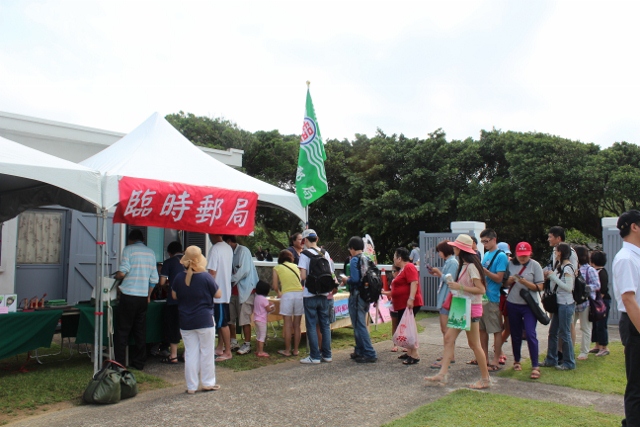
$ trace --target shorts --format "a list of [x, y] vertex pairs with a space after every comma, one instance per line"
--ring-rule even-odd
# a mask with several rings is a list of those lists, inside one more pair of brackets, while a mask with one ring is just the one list
[[267, 323], [265, 322], [261, 322], [257, 321], [255, 322], [256, 334], [256, 340], [263, 343], [265, 342], [267, 333]]
[[449, 313], [449, 310], [444, 308], [440, 308], [439, 313], [441, 315], [447, 315], [448, 317]]
[[230, 319], [229, 308], [229, 303], [214, 303], [214, 315], [215, 325], [216, 329], [218, 329], [229, 326]]
[[481, 317], [472, 317], [471, 320], [472, 323], [477, 323], [481, 321]]
[[254, 305], [255, 294], [251, 294], [247, 300], [241, 305], [240, 309], [239, 322], [240, 326], [251, 325], [251, 318], [253, 313]]
[[237, 324], [237, 320], [239, 316], [241, 307], [239, 301], [239, 296], [237, 295], [231, 295], [230, 297], [229, 308], [229, 320], [230, 324], [234, 325]]
[[[396, 311], [399, 319], [401, 319], [406, 309], [401, 309]], [[422, 306], [415, 306], [414, 305], [413, 310], [414, 315], [416, 315], [419, 311], [421, 307]]]
[[303, 292], [299, 291], [300, 292], [289, 292], [282, 294], [280, 301], [280, 305], [279, 314], [283, 316], [301, 316], [304, 314], [303, 297]]
[[399, 319], [398, 312], [396, 311], [390, 311], [390, 317], [393, 318]]
[[180, 332], [179, 323], [179, 318], [178, 305], [177, 304], [173, 305], [166, 305], [164, 313], [164, 330], [166, 341], [172, 344], [178, 344], [182, 337]]
[[483, 305], [483, 313], [480, 322], [480, 330], [483, 330], [490, 334], [502, 332], [503, 328], [502, 316], [502, 312], [500, 310], [499, 303], [495, 302], [489, 302]]

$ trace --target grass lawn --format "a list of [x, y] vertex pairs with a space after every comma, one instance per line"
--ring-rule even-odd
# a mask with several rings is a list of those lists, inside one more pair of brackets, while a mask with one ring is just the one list
[[[93, 374], [93, 364], [88, 357], [75, 354], [70, 360], [55, 362], [55, 360], [65, 359], [68, 355], [68, 350], [64, 350], [62, 356], [52, 356], [46, 359], [47, 364], [39, 365], [32, 361], [27, 366], [28, 372], [19, 372], [18, 369], [24, 362], [26, 355], [3, 360], [0, 368], [0, 424], [5, 424], [20, 415], [29, 414], [34, 414], [43, 407], [60, 402], [66, 402], [70, 401], [75, 404], [81, 403], [81, 396]], [[170, 385], [163, 380], [140, 371], [133, 371], [139, 385], [139, 391], [145, 391], [165, 387]], [[45, 352], [57, 352], [60, 346], [53, 344], [51, 349], [46, 349]]]
[[571, 426], [592, 427], [620, 426], [620, 416], [598, 412], [590, 408], [583, 408], [560, 405], [555, 403], [535, 401], [503, 395], [466, 390], [459, 390], [432, 403], [423, 406], [404, 417], [385, 425], [385, 427], [410, 427], [427, 426], [431, 427], [444, 426], [484, 427], [488, 426], [497, 427], [509, 427], [516, 426], [520, 427]]
[[[266, 344], [265, 342], [265, 351], [270, 354], [270, 358], [259, 358], [255, 356], [255, 338], [252, 342], [252, 353], [244, 356], [234, 355], [233, 359], [217, 363], [217, 366], [233, 369], [235, 371], [243, 371], [293, 360], [297, 360], [308, 355], [306, 348], [306, 343], [304, 333], [300, 346], [300, 353], [299, 357], [287, 357], [279, 355], [277, 351], [284, 348], [282, 336], [282, 328], [276, 325], [277, 338], [273, 338], [274, 334], [273, 330], [269, 324]], [[353, 329], [349, 328], [332, 329], [332, 350], [339, 350], [354, 347]], [[374, 326], [370, 326], [370, 332], [372, 343], [391, 340], [392, 336], [391, 331], [391, 323], [379, 324], [374, 330]], [[437, 316], [437, 313], [420, 312], [416, 317], [418, 321], [425, 318]], [[424, 328], [418, 325], [418, 332], [422, 331]]]
[[[554, 368], [541, 368], [541, 378], [537, 381], [549, 384], [609, 394], [618, 394], [623, 395], [626, 385], [624, 351], [621, 343], [617, 342], [609, 344], [611, 355], [596, 358], [594, 354], [589, 354], [589, 359], [585, 361], [576, 360], [577, 368], [571, 371], [558, 371]], [[506, 378], [511, 378], [523, 381], [534, 381], [529, 379], [531, 368], [530, 359], [525, 359], [522, 364], [523, 370], [519, 372], [514, 371], [510, 365], [497, 375]], [[546, 355], [540, 354], [540, 364]], [[579, 351], [579, 346], [576, 346], [576, 355]]]

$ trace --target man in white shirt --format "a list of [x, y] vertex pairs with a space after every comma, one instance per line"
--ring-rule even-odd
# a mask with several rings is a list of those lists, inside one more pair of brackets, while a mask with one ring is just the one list
[[412, 250], [410, 254], [410, 261], [415, 265], [420, 265], [420, 249], [417, 243], [413, 242], [412, 245]]
[[624, 213], [618, 218], [617, 227], [623, 240], [623, 246], [616, 255], [613, 262], [613, 287], [618, 309], [621, 314], [619, 324], [620, 337], [624, 347], [627, 382], [624, 398], [625, 418], [622, 422], [622, 426], [640, 426], [640, 332], [640, 271], [640, 210], [631, 210]]
[[210, 251], [207, 258], [207, 268], [209, 272], [214, 278], [222, 293], [221, 298], [214, 298], [214, 316], [219, 338], [215, 352], [216, 356], [216, 361], [224, 361], [232, 358], [229, 326], [230, 316], [229, 305], [231, 294], [231, 282], [233, 259], [233, 250], [230, 245], [224, 242], [221, 235], [210, 234], [209, 237], [213, 246]]
[[[328, 311], [329, 307], [329, 303], [328, 299], [329, 293], [313, 294], [305, 286], [303, 292], [303, 301], [305, 316], [305, 321], [308, 341], [310, 352], [309, 356], [300, 360], [300, 363], [307, 364], [318, 364], [322, 362], [332, 362], [330, 322]], [[302, 282], [304, 283], [307, 277], [309, 271], [310, 259], [304, 252], [308, 251], [316, 255], [324, 253], [325, 259], [329, 260], [333, 270], [333, 265], [329, 253], [317, 247], [318, 237], [315, 231], [311, 229], [305, 229], [302, 236], [305, 240], [305, 249], [300, 255], [300, 259], [298, 265]], [[319, 346], [317, 330], [315, 325], [319, 325], [322, 338], [321, 346]]]

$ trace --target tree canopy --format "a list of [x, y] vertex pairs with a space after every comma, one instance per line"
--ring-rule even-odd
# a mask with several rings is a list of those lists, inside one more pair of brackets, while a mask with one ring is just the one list
[[[357, 133], [353, 140], [327, 140], [325, 144], [327, 159], [325, 163], [329, 192], [309, 207], [310, 226], [316, 230], [324, 241], [335, 240], [346, 243], [351, 236], [369, 234], [373, 237], [382, 260], [389, 260], [395, 248], [417, 240], [420, 231], [433, 232], [449, 231], [451, 221], [480, 221], [497, 231], [500, 241], [506, 241], [513, 245], [522, 240], [532, 243], [536, 255], [540, 257], [547, 253], [546, 233], [551, 226], [558, 225], [599, 241], [602, 234], [600, 219], [606, 216], [616, 216], [640, 205], [640, 146], [619, 141], [605, 150], [596, 145], [537, 132], [481, 131], [479, 139], [447, 140], [444, 130], [438, 128], [423, 139], [387, 134], [379, 129], [372, 138]], [[282, 135], [276, 130], [251, 133], [240, 129], [232, 122], [219, 118], [199, 117], [181, 112], [167, 116], [167, 120], [195, 144], [221, 149], [236, 148], [244, 150], [243, 170], [250, 175], [290, 191], [294, 191], [299, 143], [299, 135]], [[299, 221], [291, 216], [259, 208], [258, 223], [268, 234], [274, 230], [290, 233], [300, 229]], [[284, 247], [287, 243], [272, 237], [274, 246]]]

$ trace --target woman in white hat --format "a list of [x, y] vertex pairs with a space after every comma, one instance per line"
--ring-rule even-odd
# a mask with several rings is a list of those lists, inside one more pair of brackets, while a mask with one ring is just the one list
[[215, 324], [213, 318], [213, 299], [221, 297], [221, 291], [212, 276], [207, 272], [206, 267], [207, 262], [198, 246], [189, 246], [180, 262], [185, 266], [186, 271], [178, 274], [172, 285], [172, 297], [178, 301], [179, 323], [185, 347], [185, 376], [188, 394], [195, 394], [201, 380], [202, 384], [202, 391], [212, 391], [217, 390], [221, 387], [216, 384], [214, 343], [215, 339]]
[[[458, 291], [458, 295], [467, 297], [471, 299], [471, 330], [466, 332], [469, 347], [473, 350], [481, 373], [482, 378], [468, 387], [475, 389], [485, 389], [490, 387], [490, 380], [486, 358], [480, 343], [479, 322], [482, 315], [482, 296], [486, 291], [485, 275], [481, 275], [482, 265], [473, 248], [473, 242], [470, 236], [461, 233], [454, 242], [448, 242], [449, 245], [453, 246], [455, 255], [459, 257], [461, 263], [456, 274], [457, 280], [448, 283], [450, 290]], [[445, 335], [445, 345], [441, 368], [437, 375], [424, 378], [427, 381], [442, 385], [446, 384], [450, 361], [454, 358], [455, 342], [462, 329], [449, 328]]]

